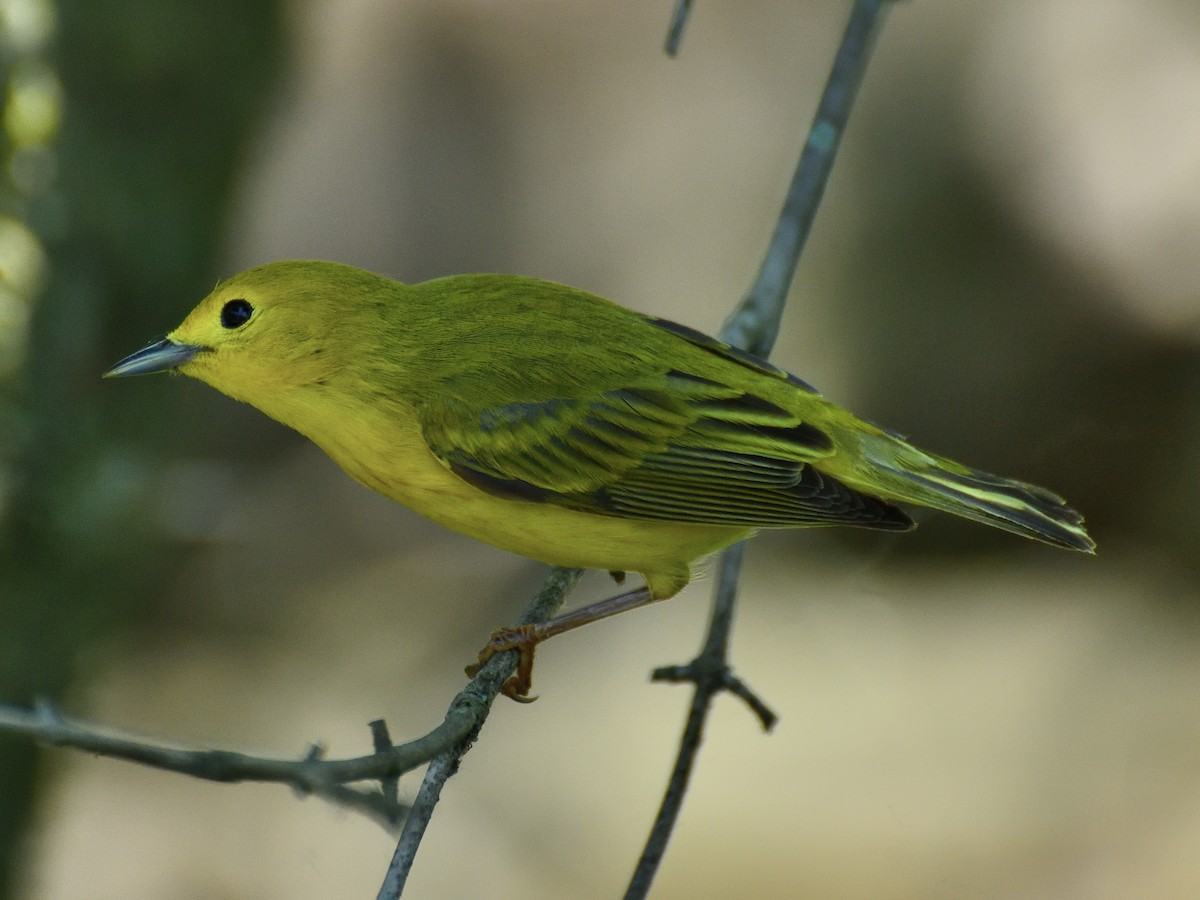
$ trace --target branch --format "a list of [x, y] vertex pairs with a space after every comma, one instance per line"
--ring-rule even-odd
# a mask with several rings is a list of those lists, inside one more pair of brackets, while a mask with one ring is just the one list
[[459, 741], [470, 732], [474, 720], [469, 710], [452, 707], [442, 724], [422, 738], [366, 756], [337, 760], [325, 760], [310, 752], [300, 760], [257, 757], [231, 751], [178, 748], [119, 734], [108, 728], [63, 715], [49, 703], [41, 702], [32, 710], [0, 704], [0, 731], [28, 735], [43, 744], [72, 747], [104, 756], [126, 760], [211, 781], [230, 783], [248, 781], [285, 783], [305, 792], [317, 792], [329, 785], [400, 775], [422, 765], [443, 749]]
[[303, 795], [311, 794], [364, 813], [392, 829], [403, 818], [406, 808], [379, 792], [369, 792], [345, 786], [349, 782], [378, 778], [394, 778], [425, 763], [443, 747], [455, 744], [472, 727], [469, 717], [453, 709], [440, 726], [420, 739], [369, 756], [340, 760], [322, 760], [322, 749], [315, 744], [302, 759], [280, 759], [251, 756], [231, 751], [191, 749], [167, 746], [64, 715], [47, 702], [40, 702], [33, 710], [0, 704], [0, 732], [26, 735], [43, 744], [80, 749], [98, 755], [135, 762], [155, 768], [222, 783], [251, 781], [285, 783]]
[[[313, 795], [366, 814], [392, 830], [405, 818], [408, 808], [397, 800], [398, 777], [449, 753], [460, 759], [487, 718], [492, 701], [505, 681], [515, 671], [518, 653], [513, 651], [496, 654], [453, 700], [442, 723], [424, 736], [393, 747], [382, 719], [370, 723], [375, 750], [371, 755], [337, 760], [323, 760], [321, 747], [314, 745], [301, 759], [283, 759], [253, 756], [230, 751], [183, 748], [156, 743], [62, 714], [45, 701], [32, 709], [0, 704], [0, 733], [22, 734], [47, 745], [68, 747], [216, 782], [231, 783], [250, 781], [287, 784], [302, 795]], [[521, 617], [520, 624], [542, 621], [553, 616], [579, 577], [580, 570], [555, 570]], [[349, 788], [352, 782], [379, 780], [380, 789]]]
[[722, 339], [763, 358], [768, 356], [776, 340], [787, 297], [802, 250], [810, 233], [877, 34], [887, 7], [893, 0], [854, 0], [853, 8], [768, 248], [754, 283], [721, 332]]
[[[503, 685], [516, 670], [519, 654], [516, 650], [500, 652], [491, 657], [451, 706], [452, 711], [460, 701], [471, 701], [476, 712], [474, 726], [464, 738], [434, 757], [427, 769], [416, 799], [407, 817], [397, 846], [376, 900], [393, 900], [401, 894], [444, 784], [457, 770], [460, 763], [485, 721], [493, 701]], [[516, 624], [521, 625], [542, 623], [554, 617], [582, 574], [582, 570], [555, 567], [551, 572]]]
[[[767, 251], [754, 283], [722, 330], [722, 340], [765, 358], [776, 340], [790, 285], [814, 220], [887, 4], [893, 0], [856, 0]], [[679, 814], [698, 752], [712, 699], [720, 692], [729, 690], [749, 704], [766, 731], [774, 725], [776, 715], [732, 672], [727, 659], [744, 546], [742, 542], [727, 549], [720, 559], [717, 589], [708, 631], [700, 653], [689, 665], [656, 669], [654, 680], [691, 681], [696, 687], [674, 767], [659, 810], [625, 896], [627, 900], [645, 898], [657, 872]], [[685, 3], [680, 2], [672, 27], [681, 29]]]
[[664, 48], [666, 53], [673, 58], [677, 55], [683, 35], [684, 28], [692, 6], [692, 0], [676, 0], [676, 5], [673, 11]]

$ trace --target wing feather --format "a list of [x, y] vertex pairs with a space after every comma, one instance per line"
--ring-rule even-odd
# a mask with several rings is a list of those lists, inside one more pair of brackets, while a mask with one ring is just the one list
[[911, 528], [911, 519], [887, 502], [858, 493], [818, 469], [819, 461], [834, 452], [834, 442], [822, 429], [763, 397], [700, 375], [674, 370], [592, 396], [501, 404], [480, 410], [447, 397], [430, 399], [423, 410], [425, 437], [432, 451], [461, 477], [485, 491], [509, 498], [548, 503], [602, 515], [701, 524], [761, 527], [846, 523], [882, 528]]

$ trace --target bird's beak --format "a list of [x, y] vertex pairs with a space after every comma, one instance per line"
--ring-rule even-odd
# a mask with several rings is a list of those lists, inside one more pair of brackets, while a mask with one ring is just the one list
[[147, 374], [172, 370], [186, 363], [199, 353], [209, 349], [203, 346], [179, 343], [165, 338], [124, 358], [109, 370], [103, 374], [104, 378]]

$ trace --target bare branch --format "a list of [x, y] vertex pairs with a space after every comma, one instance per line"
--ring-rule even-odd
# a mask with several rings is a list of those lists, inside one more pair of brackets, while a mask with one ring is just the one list
[[[787, 297], [800, 256], [812, 226], [885, 9], [890, 0], [856, 0], [765, 257], [754, 283], [720, 334], [725, 341], [763, 357], [768, 355], [777, 337]], [[769, 731], [776, 715], [730, 670], [728, 651], [744, 544], [738, 543], [722, 554], [709, 630], [700, 654], [688, 666], [660, 668], [654, 675], [661, 680], [687, 680], [695, 683], [695, 691], [674, 767], [660, 809], [624, 897], [634, 900], [647, 896], [681, 809], [713, 697], [726, 689], [745, 701]]]
[[[371, 730], [373, 746], [376, 754], [383, 753], [389, 751], [393, 745], [385, 719], [376, 719], [367, 724]], [[380, 780], [380, 788], [383, 796], [392, 803], [398, 805], [399, 776], [395, 774], [383, 776]]]
[[721, 332], [721, 339], [764, 358], [769, 354], [777, 337], [787, 297], [799, 259], [817, 213], [857, 92], [886, 9], [893, 0], [855, 0], [851, 14], [769, 245], [754, 283]]
[[[404, 819], [409, 808], [397, 801], [399, 776], [448, 754], [458, 763], [482, 725], [501, 686], [516, 668], [517, 652], [498, 653], [453, 700], [441, 725], [416, 740], [392, 747], [386, 725], [380, 720], [370, 723], [375, 752], [367, 756], [335, 760], [322, 759], [323, 750], [315, 744], [301, 759], [264, 758], [225, 750], [209, 750], [169, 746], [64, 715], [49, 703], [41, 702], [33, 710], [0, 704], [0, 732], [25, 735], [47, 745], [69, 747], [221, 783], [253, 781], [287, 784], [302, 795], [313, 795], [364, 813], [392, 830]], [[553, 616], [582, 572], [555, 568], [518, 623], [540, 622]], [[351, 788], [349, 783], [378, 779], [380, 790]]]
[[684, 28], [692, 6], [692, 0], [676, 0], [676, 5], [673, 11], [664, 48], [666, 53], [674, 58], [678, 53], [683, 34]]
[[476, 726], [474, 715], [466, 708], [453, 708], [441, 725], [420, 739], [394, 747], [388, 746], [369, 756], [337, 760], [323, 760], [321, 747], [315, 745], [299, 760], [258, 757], [236, 752], [175, 747], [116, 732], [109, 727], [62, 715], [56, 708], [43, 701], [34, 710], [0, 704], [0, 732], [26, 735], [44, 744], [74, 748], [112, 758], [121, 759], [206, 780], [227, 783], [251, 781], [287, 784], [301, 795], [315, 795], [366, 814], [393, 830], [406, 814], [407, 807], [399, 803], [395, 793], [362, 790], [346, 787], [349, 782], [378, 779], [384, 782], [395, 781], [402, 774], [427, 763], [442, 750], [460, 743]]
[[[457, 770], [460, 763], [485, 721], [492, 702], [504, 684], [516, 669], [519, 653], [514, 650], [498, 653], [491, 657], [451, 706], [452, 711], [460, 700], [470, 699], [477, 704], [477, 715], [475, 727], [461, 741], [433, 758], [424, 776], [418, 795], [406, 820], [397, 847], [377, 896], [378, 900], [393, 900], [401, 894], [444, 784]], [[555, 567], [551, 572], [516, 624], [523, 625], [545, 622], [554, 617], [582, 574], [582, 570]]]
[[253, 756], [231, 751], [194, 749], [173, 747], [118, 733], [106, 727], [62, 715], [48, 703], [42, 703], [32, 710], [0, 704], [0, 731], [27, 735], [44, 744], [72, 747], [105, 756], [122, 759], [207, 780], [228, 783], [248, 781], [285, 783], [305, 793], [319, 793], [330, 785], [400, 775], [424, 764], [447, 747], [453, 746], [470, 733], [476, 722], [470, 709], [452, 706], [443, 723], [422, 738], [366, 756], [328, 761], [311, 752], [301, 759], [282, 759]]

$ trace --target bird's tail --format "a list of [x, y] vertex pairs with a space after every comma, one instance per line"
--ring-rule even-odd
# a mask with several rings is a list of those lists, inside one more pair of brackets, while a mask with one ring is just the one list
[[889, 499], [930, 507], [1043, 542], [1088, 553], [1094, 553], [1095, 544], [1084, 528], [1082, 515], [1068, 505], [1062, 497], [1036, 485], [975, 470], [949, 459], [924, 452], [890, 436], [883, 436], [876, 442], [868, 440], [863, 448], [881, 476], [885, 473]]

